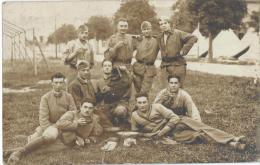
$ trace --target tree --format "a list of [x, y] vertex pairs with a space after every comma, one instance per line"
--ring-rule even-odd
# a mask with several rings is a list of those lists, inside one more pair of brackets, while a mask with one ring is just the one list
[[240, 25], [243, 18], [247, 13], [247, 6], [245, 0], [189, 0], [189, 7], [190, 11], [196, 13], [196, 15], [198, 15], [199, 22], [201, 26], [202, 26], [207, 30], [201, 35], [208, 36], [209, 38], [209, 61], [212, 62], [213, 58], [213, 50], [212, 46], [213, 36], [219, 32], [219, 31], [224, 30], [233, 29]]
[[197, 15], [192, 12], [189, 11], [189, 6], [188, 1], [190, 0], [179, 0], [174, 4], [173, 5], [171, 9], [173, 10], [173, 14], [171, 17], [172, 22], [174, 26], [174, 28], [191, 33], [196, 29], [198, 23], [198, 19]]
[[250, 21], [247, 22], [247, 23], [249, 26], [250, 27], [254, 28], [256, 33], [257, 31], [259, 34], [259, 30], [260, 26], [259, 28], [260, 24], [260, 10], [257, 11], [253, 11], [251, 15], [250, 16]]
[[74, 26], [69, 24], [68, 25], [64, 24], [62, 26], [55, 31], [50, 35], [48, 37], [47, 43], [50, 44], [48, 43], [54, 44], [67, 43], [69, 41], [77, 38], [77, 32]]
[[111, 21], [110, 22], [109, 18], [102, 16], [93, 16], [91, 17], [90, 17], [87, 24], [88, 24], [90, 33], [89, 36], [89, 38], [95, 38], [97, 42], [96, 47], [97, 52], [99, 52], [99, 48], [98, 46], [99, 40], [105, 40], [111, 36], [113, 32], [113, 29]]
[[157, 30], [158, 30], [158, 24], [156, 18], [156, 14], [155, 10], [153, 6], [149, 5], [148, 0], [132, 0], [124, 3], [123, 3], [114, 15], [114, 23], [117, 23], [117, 20], [122, 17], [126, 18], [128, 20], [129, 26], [129, 33], [136, 34], [140, 34], [141, 32], [140, 26], [143, 21], [150, 21], [152, 24], [154, 28], [152, 29]]

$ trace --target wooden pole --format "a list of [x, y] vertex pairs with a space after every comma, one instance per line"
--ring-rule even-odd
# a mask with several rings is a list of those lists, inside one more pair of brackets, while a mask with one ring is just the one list
[[37, 64], [35, 52], [35, 32], [33, 27], [33, 56], [34, 70], [34, 75], [37, 76]]
[[18, 36], [18, 40], [19, 40], [18, 44], [18, 48], [19, 58], [21, 55], [21, 51], [20, 47], [21, 43], [20, 36], [21, 33], [19, 31]]
[[57, 59], [58, 58], [57, 51], [57, 43], [56, 30], [56, 15], [55, 18], [55, 29], [54, 33], [55, 39], [55, 58]]
[[49, 66], [44, 54], [43, 53], [43, 52], [39, 43], [37, 39], [38, 38], [35, 38], [35, 42], [39, 49], [41, 54], [44, 61], [47, 66], [47, 67], [49, 71]]
[[11, 37], [11, 65], [13, 65], [13, 58], [14, 54], [12, 53], [14, 53], [13, 50], [13, 37]]

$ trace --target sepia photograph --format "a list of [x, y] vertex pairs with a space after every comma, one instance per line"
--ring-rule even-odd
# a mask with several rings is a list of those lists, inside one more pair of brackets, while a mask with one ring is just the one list
[[2, 149], [2, 164], [11, 165], [66, 165], [101, 164], [169, 164], [192, 163], [260, 163], [260, 0], [84, 0], [39, 0], [25, 1], [2, 1]]

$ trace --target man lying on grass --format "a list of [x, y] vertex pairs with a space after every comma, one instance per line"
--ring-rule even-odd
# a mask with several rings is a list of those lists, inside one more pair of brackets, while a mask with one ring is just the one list
[[223, 131], [213, 128], [201, 122], [194, 120], [189, 117], [181, 116], [176, 115], [173, 111], [169, 109], [158, 103], [152, 104], [149, 103], [147, 94], [143, 93], [138, 93], [136, 96], [136, 100], [137, 110], [132, 113], [131, 123], [131, 127], [132, 131], [137, 131], [143, 133], [153, 133], [149, 135], [154, 139], [161, 139], [162, 137], [169, 136], [174, 140], [178, 142], [185, 143], [198, 143], [207, 142], [205, 143], [213, 142], [228, 145], [235, 149], [241, 150], [245, 150], [245, 144], [242, 144], [242, 140], [240, 137], [236, 137]]
[[[80, 108], [80, 111], [69, 111], [62, 115], [60, 119], [56, 122], [55, 127], [59, 129], [59, 138], [63, 144], [60, 145], [66, 144], [64, 146], [59, 148], [63, 149], [67, 147], [80, 146], [84, 146], [92, 142], [96, 144], [96, 137], [101, 135], [103, 131], [102, 127], [99, 123], [99, 117], [93, 113], [94, 107], [93, 101], [89, 100], [84, 100]], [[40, 136], [40, 137], [30, 142], [23, 147], [18, 149], [12, 153], [8, 160], [8, 164], [15, 164], [24, 156], [48, 143], [50, 144], [50, 141], [46, 140], [45, 136]]]
[[36, 128], [36, 129], [35, 133], [28, 137], [28, 142], [25, 146], [13, 153], [9, 159], [9, 162], [15, 161], [20, 159], [22, 155], [23, 155], [32, 151], [46, 144], [53, 143], [57, 138], [59, 134], [58, 127], [57, 129], [56, 123], [60, 118], [62, 115], [68, 111], [75, 111], [76, 107], [73, 99], [71, 95], [65, 91], [62, 89], [64, 89], [65, 81], [65, 76], [61, 73], [55, 73], [51, 78], [52, 83], [52, 87], [53, 89], [41, 97], [40, 105], [39, 110], [39, 122], [40, 126]]

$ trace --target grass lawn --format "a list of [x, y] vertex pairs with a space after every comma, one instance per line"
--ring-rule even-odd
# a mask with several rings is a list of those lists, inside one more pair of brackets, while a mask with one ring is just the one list
[[[259, 95], [256, 88], [252, 84], [252, 79], [211, 75], [209, 74], [203, 74], [198, 72], [188, 71], [184, 89], [190, 93], [199, 109], [204, 123], [235, 135], [245, 135], [249, 144], [244, 152], [239, 152], [235, 151], [228, 147], [216, 144], [207, 144], [189, 145], [181, 144], [172, 146], [138, 141], [138, 145], [133, 147], [127, 148], [123, 147], [122, 140], [114, 151], [103, 154], [100, 149], [103, 144], [102, 140], [108, 136], [102, 137], [96, 145], [92, 144], [84, 148], [65, 150], [60, 152], [40, 154], [33, 153], [24, 158], [20, 163], [23, 165], [48, 164], [56, 165], [57, 164], [78, 164], [111, 163], [184, 163], [215, 162], [248, 162], [256, 160], [256, 125], [259, 124], [259, 117], [257, 120], [257, 108], [259, 111]], [[21, 94], [3, 94], [3, 149], [9, 149], [22, 146], [27, 142], [25, 136], [30, 135], [38, 125], [38, 108], [41, 96], [52, 88], [48, 85], [34, 85], [40, 80], [46, 80], [56, 71], [64, 72], [64, 65], [60, 62], [52, 62], [49, 72], [42, 63], [39, 67], [39, 76], [33, 76], [33, 70], [31, 64], [24, 64], [18, 61], [13, 65], [18, 67], [10, 67], [6, 61], [3, 65], [3, 88], [21, 88], [27, 86], [34, 86], [38, 91]], [[93, 79], [97, 78], [101, 74], [100, 64], [93, 69], [95, 69]], [[155, 88], [159, 82], [158, 77], [154, 83], [154, 87], [151, 95], [152, 99], [159, 90]], [[204, 111], [214, 111], [217, 114], [209, 114]]]

